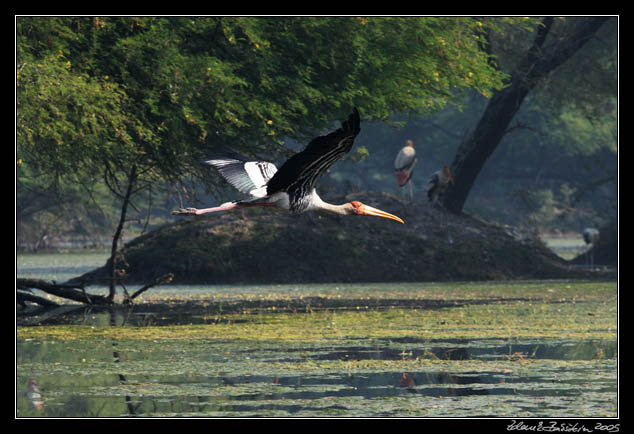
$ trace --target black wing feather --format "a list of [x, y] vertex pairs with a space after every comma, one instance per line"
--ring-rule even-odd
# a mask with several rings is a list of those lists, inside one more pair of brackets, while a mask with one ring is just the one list
[[430, 179], [428, 185], [427, 191], [427, 195], [429, 200], [432, 201], [434, 200], [434, 194], [436, 193], [439, 186], [440, 178], [438, 173], [434, 173]]
[[355, 108], [347, 120], [343, 121], [340, 128], [324, 136], [317, 137], [310, 142], [304, 150], [294, 155], [283, 164], [267, 184], [267, 191], [268, 195], [281, 191], [286, 191], [291, 196], [303, 193], [307, 194], [316, 184], [319, 178], [337, 161], [343, 158], [350, 150], [354, 144], [354, 140], [360, 131], [360, 118], [358, 110]]

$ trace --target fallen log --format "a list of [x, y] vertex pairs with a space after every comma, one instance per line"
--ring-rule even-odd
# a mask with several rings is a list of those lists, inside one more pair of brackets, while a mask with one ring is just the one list
[[22, 290], [37, 289], [56, 296], [87, 304], [102, 305], [111, 304], [111, 301], [106, 297], [99, 295], [88, 295], [85, 290], [84, 286], [81, 284], [58, 284], [55, 282], [49, 282], [38, 279], [18, 278], [16, 280], [16, 290]]
[[[83, 283], [63, 284], [59, 284], [53, 281], [49, 282], [38, 279], [16, 278], [16, 290], [27, 291], [31, 289], [37, 289], [59, 297], [92, 305], [108, 305], [113, 303], [112, 299], [106, 296], [96, 295], [89, 295], [86, 291]], [[168, 273], [155, 279], [138, 290], [131, 296], [126, 296], [123, 304], [131, 304], [133, 300], [149, 289], [157, 285], [168, 284], [173, 280], [174, 276], [172, 273]], [[48, 301], [34, 296], [25, 297], [28, 295], [22, 292], [18, 292], [18, 302], [29, 301], [43, 305], [43, 303], [38, 303], [37, 299]]]
[[21, 291], [17, 291], [16, 296], [16, 300], [20, 305], [24, 307], [27, 301], [33, 303], [46, 307], [58, 307], [58, 304], [50, 300], [28, 293], [23, 292]]

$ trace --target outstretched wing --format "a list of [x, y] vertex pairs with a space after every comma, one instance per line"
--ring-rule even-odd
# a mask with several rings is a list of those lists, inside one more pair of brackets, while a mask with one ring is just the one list
[[320, 136], [312, 140], [303, 151], [296, 154], [286, 161], [269, 181], [267, 185], [267, 191], [268, 195], [281, 191], [288, 192], [290, 197], [308, 194], [315, 186], [319, 178], [337, 161], [343, 158], [345, 154], [349, 152], [354, 143], [354, 139], [360, 131], [360, 118], [358, 110], [355, 108], [347, 120], [343, 121], [340, 128], [324, 136]]
[[263, 197], [267, 196], [267, 191], [266, 186], [269, 181], [276, 173], [277, 169], [275, 165], [269, 162], [261, 161], [243, 161], [235, 159], [225, 158], [218, 158], [205, 161], [204, 163], [214, 167], [224, 179], [241, 192], [256, 197]]

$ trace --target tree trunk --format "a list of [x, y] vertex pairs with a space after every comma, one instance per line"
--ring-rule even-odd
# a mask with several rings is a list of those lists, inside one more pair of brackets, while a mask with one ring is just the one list
[[555, 18], [546, 17], [537, 31], [535, 41], [512, 74], [509, 86], [499, 91], [495, 91], [475, 129], [462, 141], [452, 163], [451, 168], [455, 181], [455, 185], [450, 185], [444, 196], [443, 203], [446, 209], [454, 213], [461, 212], [478, 175], [487, 160], [495, 150], [508, 129], [509, 125], [527, 94], [533, 89], [540, 80], [576, 53], [597, 31], [609, 17], [586, 18], [576, 29], [546, 47], [544, 42], [552, 27]]
[[111, 255], [109, 263], [109, 274], [110, 276], [108, 300], [112, 303], [116, 292], [116, 283], [118, 279], [117, 274], [117, 264], [119, 261], [118, 244], [126, 218], [127, 209], [130, 202], [130, 198], [137, 178], [137, 166], [133, 164], [128, 179], [128, 186], [123, 200], [119, 222], [113, 238], [111, 250]]

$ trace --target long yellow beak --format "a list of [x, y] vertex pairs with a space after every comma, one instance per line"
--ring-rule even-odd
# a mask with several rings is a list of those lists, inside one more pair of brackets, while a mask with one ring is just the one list
[[371, 207], [367, 205], [362, 205], [358, 210], [359, 215], [372, 216], [380, 217], [389, 219], [394, 220], [404, 225], [404, 221], [400, 218], [394, 215], [378, 209]]

